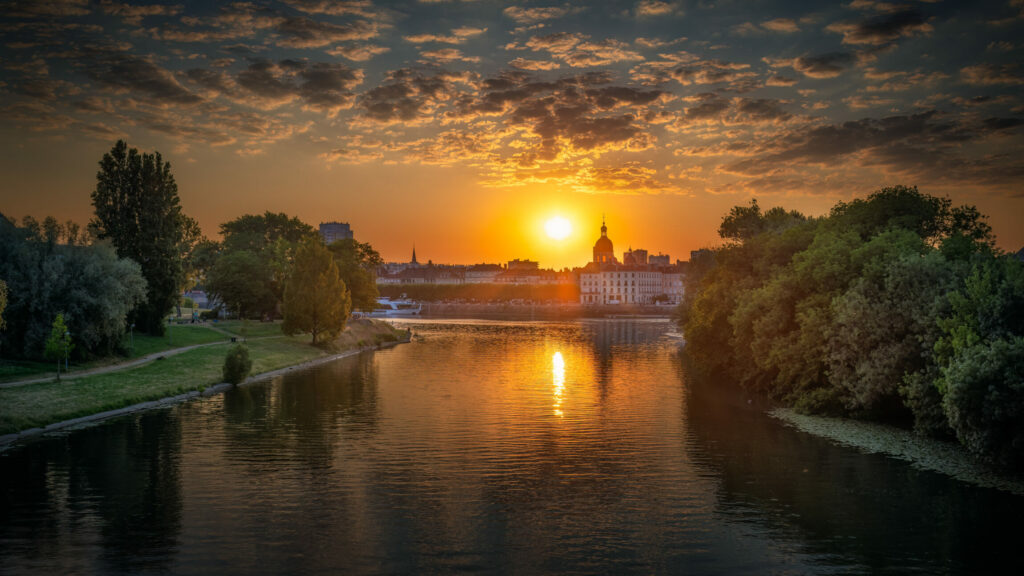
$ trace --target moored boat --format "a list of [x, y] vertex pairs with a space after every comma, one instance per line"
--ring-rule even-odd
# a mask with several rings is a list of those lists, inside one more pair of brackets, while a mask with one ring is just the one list
[[373, 317], [394, 317], [413, 316], [420, 315], [422, 309], [422, 305], [415, 301], [407, 299], [393, 299], [386, 297], [382, 297], [377, 299], [377, 306], [369, 315]]

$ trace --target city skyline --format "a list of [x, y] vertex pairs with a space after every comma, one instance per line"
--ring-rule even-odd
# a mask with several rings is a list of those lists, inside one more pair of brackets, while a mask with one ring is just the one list
[[[1021, 43], [1024, 7], [1019, 0], [988, 3], [857, 0], [826, 6], [813, 2], [748, 3], [644, 0], [601, 3], [416, 1], [399, 2], [292, 0], [228, 4], [53, 0], [14, 5], [0, 17], [0, 92], [0, 168], [6, 176], [3, 213], [87, 222], [98, 160], [119, 137], [143, 151], [159, 150], [172, 165], [185, 211], [213, 238], [220, 224], [245, 213], [284, 212], [310, 223], [345, 220], [387, 260], [405, 259], [412, 244], [436, 261], [487, 262], [525, 256], [560, 268], [574, 265], [590, 250], [592, 223], [608, 213], [611, 228], [628, 243], [677, 255], [720, 244], [716, 231], [723, 213], [756, 197], [765, 208], [778, 205], [818, 217], [834, 205], [894, 184], [917, 185], [923, 192], [974, 205], [990, 218], [1000, 248], [1016, 251], [1024, 244], [1024, 232], [1016, 223], [1024, 212]], [[545, 235], [544, 224], [556, 216], [570, 221], [574, 232], [560, 241]]]

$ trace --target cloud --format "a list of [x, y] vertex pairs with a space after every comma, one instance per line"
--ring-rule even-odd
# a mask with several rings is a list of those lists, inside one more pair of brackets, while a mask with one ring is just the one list
[[449, 35], [429, 34], [422, 34], [406, 36], [404, 39], [409, 42], [418, 44], [423, 43], [438, 43], [461, 44], [470, 38], [481, 35], [488, 29], [486, 28], [462, 27], [452, 30]]
[[169, 71], [155, 64], [149, 59], [122, 52], [90, 52], [79, 62], [85, 69], [86, 74], [93, 80], [105, 87], [118, 93], [129, 93], [136, 97], [143, 96], [155, 104], [167, 105], [171, 104], [188, 105], [199, 103], [202, 99], [182, 86]]
[[365, 43], [358, 43], [339, 46], [327, 50], [328, 55], [343, 57], [350, 60], [362, 62], [367, 61], [378, 55], [386, 53], [391, 50], [389, 47]]
[[561, 65], [556, 62], [518, 58], [517, 58], [509, 62], [509, 65], [517, 69], [535, 71], [540, 71], [558, 69]]
[[772, 32], [785, 33], [794, 33], [799, 31], [799, 28], [797, 24], [794, 20], [786, 18], [776, 18], [762, 23], [761, 27]]
[[507, 7], [502, 11], [505, 16], [522, 25], [530, 25], [549, 20], [560, 18], [570, 14], [579, 12], [583, 8], [573, 8], [566, 5], [564, 6], [538, 7], [529, 7], [513, 6]]
[[681, 128], [688, 124], [697, 123], [716, 123], [727, 125], [781, 124], [795, 117], [783, 108], [783, 101], [768, 99], [753, 99], [738, 97], [728, 98], [709, 92], [687, 97], [682, 100], [686, 103], [685, 113], [675, 125]]
[[280, 38], [279, 43], [284, 46], [296, 48], [303, 48], [320, 47], [344, 41], [365, 40], [378, 36], [378, 29], [377, 25], [365, 20], [361, 20], [339, 25], [302, 17], [292, 17], [283, 19], [275, 28]]
[[[604, 66], [618, 62], [643, 60], [643, 56], [631, 49], [628, 44], [614, 39], [607, 39], [595, 42], [589, 41], [589, 36], [577, 33], [560, 32], [541, 36], [534, 36], [527, 40], [523, 46], [535, 52], [546, 51], [554, 58], [563, 62], [572, 67], [587, 67]], [[514, 43], [505, 47], [509, 49], [520, 49], [519, 45]]]
[[24, 2], [20, 2], [4, 7], [5, 16], [10, 17], [22, 18], [45, 17], [59, 17], [82, 16], [90, 13], [89, 0], [33, 0]]
[[933, 28], [928, 22], [929, 18], [922, 13], [915, 9], [906, 9], [877, 15], [861, 21], [853, 22], [838, 22], [826, 26], [826, 30], [842, 34], [844, 44], [856, 44], [880, 45], [890, 43], [902, 37], [933, 32]]
[[1015, 65], [1007, 64], [1003, 65], [989, 64], [978, 64], [961, 68], [960, 73], [961, 80], [967, 84], [987, 86], [988, 85], [1019, 85], [1024, 84], [1024, 78], [1018, 73]]
[[885, 106], [891, 106], [895, 104], [896, 100], [889, 98], [885, 98], [874, 96], [869, 96], [855, 95], [843, 99], [843, 101], [849, 108], [854, 110]]
[[233, 77], [222, 71], [203, 69], [191, 69], [185, 75], [192, 82], [210, 91], [211, 96], [223, 95], [234, 102], [263, 109], [272, 109], [296, 101], [302, 102], [303, 107], [333, 115], [340, 110], [350, 108], [355, 102], [354, 88], [363, 81], [363, 72], [338, 63], [317, 62], [313, 63], [287, 59], [276, 62], [265, 59], [255, 59], [247, 68]]
[[659, 0], [641, 0], [636, 7], [636, 13], [638, 17], [652, 17], [670, 15], [678, 8], [673, 4]]
[[815, 78], [833, 78], [838, 76], [844, 71], [857, 63], [857, 58], [854, 54], [845, 52], [833, 52], [812, 56], [803, 56], [791, 59], [774, 60], [766, 59], [771, 66], [785, 66], [790, 67], [808, 77]]
[[162, 5], [158, 4], [144, 5], [133, 5], [108, 1], [100, 3], [101, 10], [106, 14], [118, 16], [127, 24], [139, 26], [144, 18], [155, 16], [172, 16], [180, 14], [184, 7], [180, 5]]
[[786, 87], [794, 85], [798, 82], [796, 79], [784, 76], [778, 75], [773, 75], [765, 81], [766, 86], [781, 87]]
[[465, 77], [444, 71], [427, 72], [408, 68], [391, 71], [385, 82], [366, 91], [360, 98], [358, 103], [363, 117], [375, 123], [389, 124], [397, 122], [415, 123], [428, 120], [437, 106], [442, 102], [451, 100], [456, 94], [456, 83], [466, 81]]
[[464, 55], [460, 50], [453, 48], [444, 48], [435, 50], [421, 52], [420, 54], [423, 58], [443, 64], [454, 62], [463, 62], [478, 63], [481, 59], [478, 57]]

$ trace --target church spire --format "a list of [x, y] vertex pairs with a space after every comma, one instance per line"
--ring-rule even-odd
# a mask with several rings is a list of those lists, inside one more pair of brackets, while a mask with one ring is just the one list
[[602, 222], [601, 233], [602, 237], [608, 236], [607, 235], [607, 228], [605, 222], [605, 216], [606, 215], [602, 214]]
[[414, 264], [418, 264], [416, 255], [415, 244], [413, 246], [411, 263]]

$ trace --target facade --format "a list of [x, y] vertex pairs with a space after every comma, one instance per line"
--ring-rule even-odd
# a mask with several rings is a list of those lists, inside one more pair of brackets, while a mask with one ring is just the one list
[[338, 240], [345, 239], [350, 239], [355, 238], [349, 224], [341, 222], [327, 222], [319, 224], [319, 232], [325, 244], [330, 244]]
[[467, 268], [464, 275], [465, 283], [491, 283], [495, 282], [495, 278], [505, 270], [500, 264], [477, 264]]
[[642, 249], [630, 250], [624, 253], [623, 263], [619, 264], [612, 252], [612, 243], [607, 234], [607, 227], [603, 221], [600, 236], [594, 247], [594, 260], [579, 272], [580, 302], [585, 305], [649, 305], [658, 303], [677, 304], [683, 299], [683, 274], [680, 266], [669, 265], [669, 255], [649, 256], [647, 251]]

